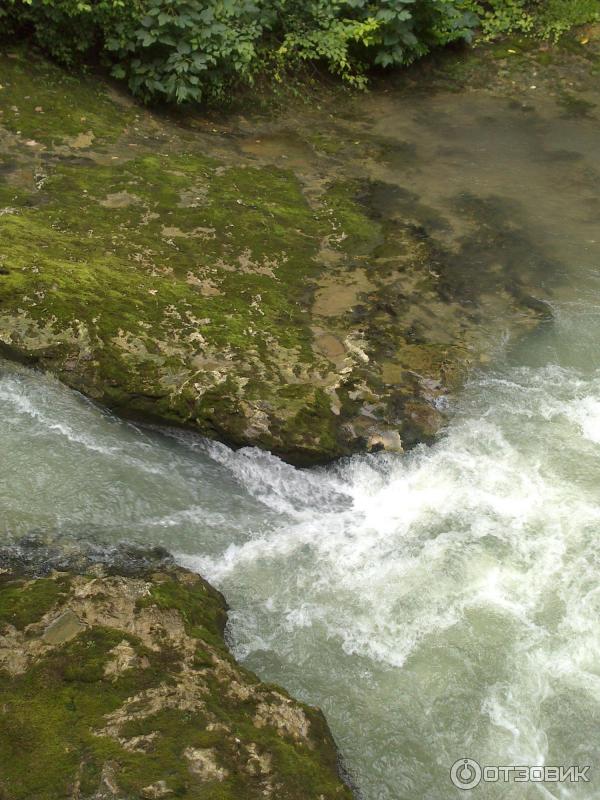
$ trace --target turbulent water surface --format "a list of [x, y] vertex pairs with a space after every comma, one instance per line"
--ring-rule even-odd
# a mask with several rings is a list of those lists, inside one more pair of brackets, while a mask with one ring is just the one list
[[[559, 120], [545, 132], [527, 117], [499, 121], [463, 111], [464, 127], [448, 124], [455, 98], [445, 109], [445, 128], [426, 123], [421, 108], [411, 129], [392, 114], [379, 125], [402, 126], [402, 138], [417, 137], [418, 125], [445, 143], [454, 135], [463, 142], [440, 177], [424, 169], [412, 185], [432, 197], [461, 190], [461, 180], [485, 197], [489, 191], [520, 199], [539, 240], [566, 265], [552, 296], [554, 319], [511, 349], [490, 369], [474, 377], [455, 404], [449, 428], [432, 448], [418, 448], [404, 457], [359, 456], [329, 468], [301, 472], [258, 450], [233, 451], [189, 434], [143, 429], [117, 420], [46, 377], [3, 363], [0, 376], [1, 534], [8, 540], [37, 529], [106, 542], [126, 537], [140, 542], [165, 544], [187, 565], [202, 572], [224, 592], [231, 606], [230, 636], [234, 652], [263, 677], [283, 684], [294, 694], [323, 708], [351, 773], [366, 800], [433, 800], [466, 795], [451, 786], [448, 770], [457, 759], [470, 756], [487, 765], [592, 765], [590, 784], [482, 784], [473, 795], [488, 798], [598, 798], [600, 791], [600, 503], [600, 262], [597, 221], [598, 199], [592, 201], [600, 165], [594, 162], [593, 122]], [[545, 157], [531, 155], [544, 135]]]

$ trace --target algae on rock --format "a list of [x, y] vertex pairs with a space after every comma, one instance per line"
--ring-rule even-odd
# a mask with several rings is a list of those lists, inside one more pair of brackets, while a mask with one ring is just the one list
[[33, 580], [3, 573], [0, 583], [0, 794], [4, 800], [92, 800], [177, 797], [218, 800], [273, 797], [279, 800], [350, 800], [352, 794], [339, 778], [336, 748], [320, 711], [291, 699], [282, 689], [265, 685], [231, 658], [223, 637], [227, 609], [221, 596], [197, 575], [175, 567], [141, 577], [108, 575], [96, 566], [90, 574], [57, 573]]
[[[533, 327], [545, 311], [530, 296], [537, 276], [492, 263], [498, 235], [484, 220], [489, 209], [475, 201], [458, 213], [470, 232], [448, 243], [436, 234], [450, 224], [412, 195], [382, 179], [412, 158], [410, 146], [370, 133], [361, 121], [339, 119], [315, 135], [325, 115], [317, 110], [301, 122], [292, 112], [277, 119], [215, 121], [205, 117], [168, 118], [127, 102], [99, 80], [75, 79], [31, 55], [16, 51], [0, 56], [0, 348], [51, 371], [71, 386], [124, 415], [184, 426], [234, 445], [260, 445], [295, 463], [315, 463], [371, 447], [394, 449], [431, 437], [441, 426], [447, 396], [472, 366], [488, 361], [499, 339], [498, 323], [517, 332]], [[517, 253], [524, 233], [515, 228], [516, 211], [502, 234]], [[491, 269], [479, 269], [488, 257]]]

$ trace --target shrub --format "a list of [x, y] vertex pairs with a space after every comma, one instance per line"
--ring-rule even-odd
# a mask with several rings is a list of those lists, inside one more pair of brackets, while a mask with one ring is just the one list
[[291, 58], [326, 62], [330, 70], [353, 82], [362, 80], [364, 68], [371, 66], [388, 67], [406, 64], [428, 52], [432, 47], [458, 39], [469, 39], [478, 20], [471, 10], [461, 8], [461, 3], [454, 0], [428, 0], [421, 2], [406, 0], [310, 0], [295, 4], [288, 2], [281, 2], [279, 19], [287, 21], [280, 52]]
[[540, 38], [556, 41], [565, 33], [575, 26], [600, 20], [600, 0], [473, 0], [471, 7], [480, 19], [484, 37], [489, 40], [508, 34], [534, 35]]
[[56, 59], [68, 65], [96, 53], [110, 65], [114, 76], [126, 79], [133, 93], [148, 101], [159, 99], [178, 102], [221, 96], [235, 83], [251, 84], [257, 72], [268, 68], [280, 71], [293, 68], [300, 62], [322, 62], [329, 70], [351, 83], [363, 85], [365, 71], [370, 65], [385, 67], [408, 63], [434, 46], [469, 36], [477, 20], [472, 11], [461, 9], [461, 0], [0, 0], [0, 12], [6, 21], [32, 33], [36, 41]]
[[534, 31], [554, 39], [571, 26], [598, 16], [598, 0], [385, 0], [0, 0], [0, 21], [5, 30], [27, 32], [56, 59], [68, 65], [95, 55], [107, 64], [115, 77], [126, 80], [133, 93], [147, 101], [164, 100], [175, 102], [221, 99], [237, 84], [251, 84], [258, 72], [281, 76], [305, 62], [320, 63], [347, 82], [361, 87], [370, 66], [383, 68], [407, 64], [436, 46], [459, 40], [468, 40], [480, 23], [487, 38], [512, 32], [527, 33]]

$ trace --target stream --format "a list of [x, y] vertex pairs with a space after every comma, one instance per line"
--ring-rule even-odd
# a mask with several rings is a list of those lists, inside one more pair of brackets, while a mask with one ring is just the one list
[[410, 121], [391, 113], [379, 115], [378, 133], [419, 141], [422, 148], [454, 138], [455, 148], [437, 170], [422, 168], [410, 187], [431, 204], [465, 189], [520, 201], [531, 231], [563, 266], [551, 298], [553, 317], [518, 342], [505, 345], [490, 368], [476, 373], [452, 404], [449, 426], [431, 447], [419, 446], [403, 456], [360, 455], [325, 468], [298, 470], [255, 448], [236, 451], [186, 432], [143, 427], [122, 421], [46, 376], [6, 362], [0, 362], [1, 539], [8, 542], [35, 530], [106, 543], [122, 539], [166, 546], [181, 563], [202, 573], [224, 593], [231, 607], [229, 633], [233, 653], [262, 678], [285, 686], [293, 695], [323, 708], [348, 770], [364, 800], [439, 800], [470, 795], [453, 787], [449, 770], [457, 759], [472, 758], [482, 765], [590, 765], [589, 782], [482, 782], [472, 794], [480, 798], [551, 798], [589, 800], [600, 795], [600, 550], [597, 545], [600, 522], [600, 254], [597, 122], [536, 118], [472, 98], [438, 97], [423, 101]]

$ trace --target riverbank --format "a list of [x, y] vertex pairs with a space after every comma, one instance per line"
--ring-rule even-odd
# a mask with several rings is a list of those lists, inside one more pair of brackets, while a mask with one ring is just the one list
[[[377, 88], [361, 97], [340, 95], [338, 111], [302, 105], [278, 110], [276, 117], [249, 115], [222, 119], [193, 115], [166, 117], [150, 112], [93, 78], [73, 78], [34, 54], [13, 48], [2, 55], [1, 158], [0, 337], [5, 353], [37, 365], [122, 415], [183, 426], [233, 445], [259, 445], [296, 464], [318, 463], [357, 451], [382, 448], [397, 451], [433, 437], [443, 425], [449, 398], [472, 368], [490, 362], [500, 342], [529, 330], [548, 316], [547, 300], [561, 268], [554, 253], [539, 248], [517, 202], [492, 191], [450, 192], [444, 200], [430, 196], [423, 181], [452, 168], [453, 152], [427, 149], [432, 133], [419, 117], [419, 99], [425, 91], [439, 97], [441, 114], [457, 91], [473, 96], [473, 113], [480, 118], [498, 95], [508, 99], [507, 118], [529, 113], [594, 114], [587, 94], [596, 64], [597, 36], [590, 28], [587, 44], [494, 46], [443, 57], [407, 72], [394, 89]], [[532, 81], [545, 82], [543, 109], [537, 107]]]

